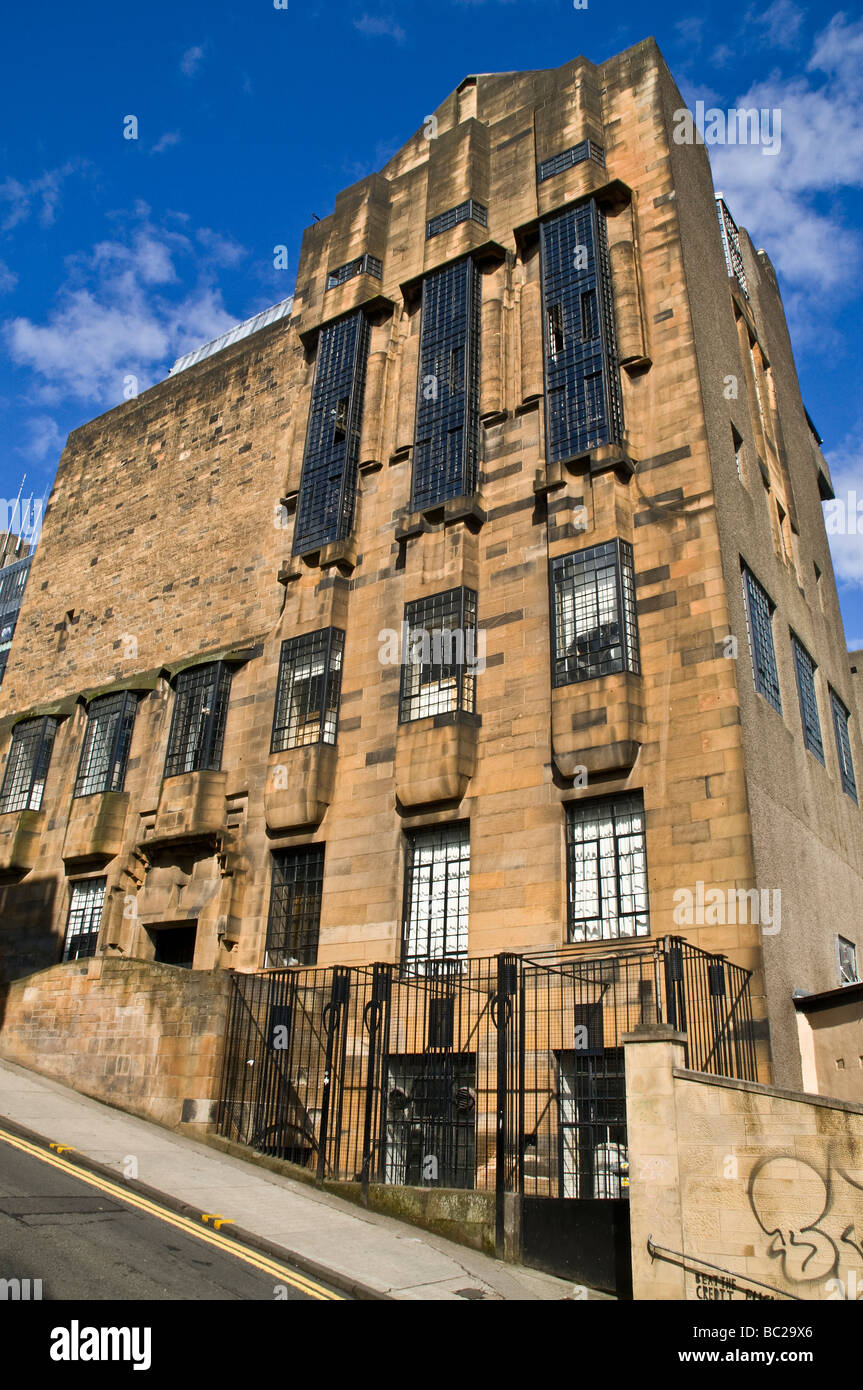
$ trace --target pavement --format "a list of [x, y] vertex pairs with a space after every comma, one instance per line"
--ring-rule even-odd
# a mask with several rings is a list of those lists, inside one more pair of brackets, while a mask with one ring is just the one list
[[[417, 1301], [434, 1300], [555, 1301], [585, 1299], [572, 1283], [517, 1265], [505, 1263], [271, 1171], [104, 1104], [18, 1065], [0, 1060], [0, 1114], [10, 1126], [45, 1145], [61, 1145], [64, 1158], [125, 1183], [131, 1192], [143, 1192], [173, 1210], [206, 1222], [228, 1236], [285, 1260], [356, 1298]], [[587, 1298], [605, 1301], [609, 1296], [589, 1290]]]

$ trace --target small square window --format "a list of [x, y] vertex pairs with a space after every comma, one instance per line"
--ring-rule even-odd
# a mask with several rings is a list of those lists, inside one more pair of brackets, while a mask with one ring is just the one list
[[403, 631], [402, 672], [399, 719], [403, 723], [460, 710], [475, 713], [477, 657], [477, 620], [475, 591], [464, 588], [457, 588], [406, 604]]
[[772, 615], [775, 607], [766, 592], [747, 568], [742, 566], [742, 575], [747, 623], [753, 667], [755, 689], [763, 695], [778, 713], [782, 714], [782, 706], [772, 629]]
[[71, 887], [71, 899], [61, 960], [66, 961], [95, 956], [96, 952], [107, 880], [103, 877], [72, 882]]
[[221, 661], [194, 667], [180, 673], [176, 678], [174, 706], [164, 776], [169, 777], [202, 770], [218, 770], [221, 766], [222, 750], [231, 683], [231, 669]]
[[24, 810], [41, 810], [45, 783], [58, 723], [56, 719], [45, 717], [21, 721], [13, 727], [11, 743], [0, 793], [0, 814]]
[[555, 687], [625, 671], [639, 673], [640, 667], [635, 601], [632, 547], [620, 539], [557, 558], [550, 563], [553, 599], [553, 683]]
[[468, 823], [458, 823], [407, 834], [407, 848], [403, 939], [403, 964], [411, 973], [426, 973], [430, 962], [462, 959], [467, 956], [470, 852]]
[[316, 964], [320, 921], [324, 860], [324, 845], [314, 845], [304, 849], [281, 851], [273, 854], [272, 880], [265, 963], [265, 967], [284, 967], [298, 965], [312, 965]]
[[271, 747], [271, 754], [321, 742], [332, 744], [336, 742], [341, 685], [344, 632], [335, 628], [328, 628], [285, 640], [282, 645]]

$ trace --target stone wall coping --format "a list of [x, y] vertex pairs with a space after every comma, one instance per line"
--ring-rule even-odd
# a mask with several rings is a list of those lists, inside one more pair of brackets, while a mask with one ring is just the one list
[[685, 1045], [688, 1036], [669, 1024], [659, 1023], [644, 1023], [638, 1025], [631, 1031], [623, 1034], [621, 1039], [624, 1044], [670, 1042]]
[[[672, 1071], [675, 1079], [697, 1082], [729, 1089], [754, 1093], [774, 1098], [841, 1111], [853, 1114], [863, 1115], [863, 1104], [842, 1100], [813, 1093], [795, 1091], [754, 1082], [719, 1076], [687, 1069], [674, 1067]], [[638, 1039], [644, 1041], [650, 1039]]]

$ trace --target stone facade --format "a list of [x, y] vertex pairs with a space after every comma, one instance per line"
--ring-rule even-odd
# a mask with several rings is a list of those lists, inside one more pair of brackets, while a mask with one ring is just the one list
[[861, 1257], [859, 1233], [863, 1218], [863, 1106], [684, 1070], [682, 1036], [667, 1028], [644, 1028], [628, 1036], [626, 1047], [633, 1297], [638, 1300], [751, 1301], [786, 1299], [852, 1301], [860, 1299]]
[[[69, 912], [70, 880], [107, 879], [99, 953], [152, 959], [165, 933], [193, 923], [195, 969], [255, 971], [264, 965], [274, 849], [326, 845], [317, 963], [397, 960], [401, 950], [406, 831], [470, 822], [469, 953], [557, 948], [567, 943], [566, 805], [634, 790], [644, 795], [651, 936], [676, 933], [751, 970], [763, 1077], [799, 1085], [801, 1069], [791, 991], [835, 986], [835, 929], [856, 940], [863, 875], [860, 809], [841, 786], [826, 684], [853, 710], [851, 679], [821, 508], [830, 480], [803, 407], [772, 267], [740, 231], [747, 290], [727, 272], [706, 149], [673, 143], [673, 113], [684, 104], [651, 39], [596, 67], [581, 58], [552, 71], [468, 77], [384, 169], [339, 194], [334, 213], [305, 232], [292, 314], [188, 368], [72, 433], [62, 456], [0, 698], [0, 756], [7, 757], [13, 723], [42, 714], [60, 721], [40, 808], [0, 814], [0, 940], [9, 979], [57, 961]], [[590, 197], [606, 221], [624, 429], [621, 438], [558, 464], [547, 460], [540, 239], [541, 219]], [[420, 512], [410, 504], [424, 276], [469, 255], [480, 277], [479, 482], [475, 493]], [[349, 536], [295, 557], [294, 531], [320, 330], [361, 307], [370, 323], [355, 518]], [[640, 668], [552, 688], [549, 561], [615, 539], [633, 546]], [[477, 678], [476, 711], [399, 723], [399, 666], [380, 663], [382, 630], [400, 630], [406, 603], [462, 586], [475, 591], [486, 665]], [[269, 753], [282, 641], [331, 626], [346, 632], [337, 741]], [[177, 673], [220, 656], [233, 673], [220, 767], [163, 778]], [[88, 699], [112, 689], [137, 691], [139, 704], [123, 789], [73, 798]], [[783, 712], [755, 692], [741, 585], [742, 559], [770, 594]], [[680, 922], [679, 891], [781, 890], [781, 930], [713, 914]], [[804, 748], [788, 629], [792, 627], [816, 662], [825, 766]], [[429, 238], [425, 221], [472, 199], [487, 209], [487, 226], [470, 216]], [[604, 150], [538, 182], [537, 165], [587, 140]], [[381, 275], [360, 272], [327, 289], [329, 273], [366, 254], [381, 263]], [[863, 749], [853, 715], [850, 751], [861, 776]]]

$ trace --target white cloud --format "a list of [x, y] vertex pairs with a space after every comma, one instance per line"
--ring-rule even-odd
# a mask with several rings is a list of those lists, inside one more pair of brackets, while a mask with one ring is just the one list
[[196, 45], [191, 47], [183, 53], [180, 64], [180, 68], [184, 75], [191, 77], [196, 75], [202, 65], [204, 57], [204, 45]]
[[394, 19], [387, 17], [376, 17], [365, 14], [354, 21], [354, 27], [360, 32], [371, 37], [391, 37], [399, 44], [403, 43], [406, 38], [405, 30]]
[[26, 221], [35, 213], [42, 225], [50, 226], [54, 220], [65, 180], [81, 166], [76, 161], [70, 161], [61, 167], [46, 171], [38, 177], [23, 183], [11, 177], [0, 183], [0, 231], [7, 232]]
[[[35, 396], [48, 403], [71, 397], [108, 406], [123, 400], [125, 377], [137, 376], [139, 391], [163, 377], [177, 356], [229, 329], [239, 319], [225, 311], [220, 292], [212, 283], [213, 269], [234, 254], [236, 244], [215, 233], [212, 248], [207, 247], [208, 228], [200, 241], [153, 224], [146, 208], [138, 207], [132, 225], [113, 239], [99, 242], [87, 256], [71, 257], [67, 263], [68, 277], [44, 323], [21, 317], [9, 321], [3, 328], [8, 350], [17, 365], [30, 368], [39, 378]], [[193, 288], [176, 291], [193, 278]]]
[[151, 154], [158, 154], [178, 144], [181, 139], [180, 133], [175, 131], [171, 131], [164, 133], [154, 145], [150, 151]]
[[29, 417], [25, 422], [28, 437], [25, 445], [19, 448], [18, 452], [26, 455], [39, 463], [49, 456], [59, 456], [65, 442], [65, 437], [52, 417], [45, 415]]
[[0, 261], [0, 294], [10, 293], [14, 289], [18, 281], [18, 277], [4, 261]]
[[224, 266], [234, 266], [247, 255], [246, 248], [229, 237], [208, 228], [199, 228], [195, 234], [196, 238], [209, 254], [213, 263]]
[[844, 222], [839, 196], [842, 190], [863, 188], [863, 19], [850, 22], [840, 13], [818, 37], [805, 74], [786, 79], [777, 72], [736, 98], [734, 106], [780, 111], [782, 141], [777, 154], [765, 155], [760, 145], [712, 146], [711, 158], [716, 186], [725, 193], [733, 215], [748, 229], [756, 244], [764, 246], [790, 290], [787, 305], [800, 330], [810, 328], [819, 297], [846, 289], [861, 264], [861, 243], [858, 234]]
[[762, 45], [783, 48], [793, 48], [797, 43], [805, 16], [805, 12], [790, 0], [776, 0], [759, 14], [750, 10], [746, 17], [746, 29], [760, 31]]

